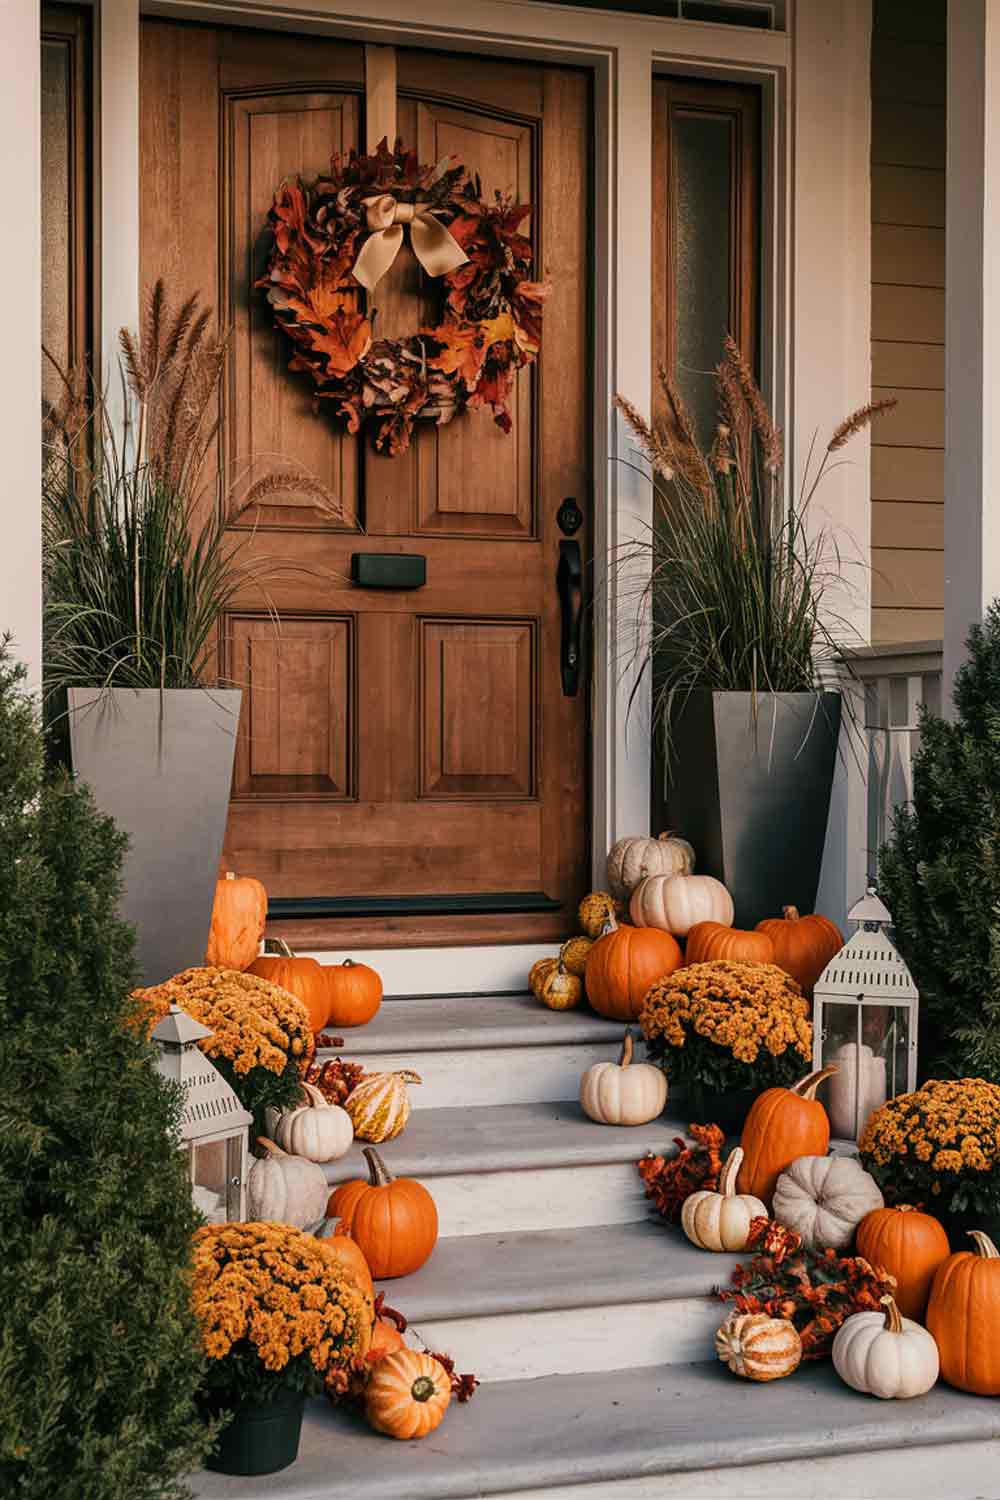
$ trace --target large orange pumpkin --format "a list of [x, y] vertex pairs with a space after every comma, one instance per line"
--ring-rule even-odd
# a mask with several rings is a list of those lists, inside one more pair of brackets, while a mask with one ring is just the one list
[[373, 1370], [366, 1387], [366, 1415], [371, 1426], [377, 1431], [401, 1440], [423, 1437], [439, 1425], [451, 1400], [452, 1390], [450, 1375], [439, 1362], [429, 1355], [408, 1349], [401, 1349], [380, 1361]]
[[990, 1238], [981, 1231], [971, 1231], [976, 1251], [962, 1251], [952, 1255], [938, 1268], [934, 1278], [927, 1311], [927, 1328], [938, 1344], [942, 1376], [950, 1384], [966, 1392], [989, 1396], [1000, 1395], [1000, 1253]]
[[856, 1237], [857, 1252], [873, 1266], [880, 1267], [896, 1278], [897, 1286], [894, 1296], [898, 1308], [903, 1315], [919, 1322], [923, 1321], [935, 1273], [951, 1251], [947, 1235], [938, 1219], [907, 1205], [872, 1210], [860, 1223]]
[[367, 1261], [360, 1247], [350, 1235], [343, 1232], [343, 1224], [334, 1219], [329, 1219], [317, 1235], [328, 1249], [334, 1253], [345, 1274], [351, 1277], [374, 1301], [375, 1295], [371, 1272]]
[[707, 921], [695, 924], [689, 931], [685, 946], [685, 963], [690, 964], [720, 960], [771, 963], [775, 962], [772, 942], [764, 933], [733, 928], [717, 922]]
[[327, 965], [324, 970], [327, 983], [327, 1008], [326, 1025], [347, 1028], [364, 1025], [372, 1019], [379, 1009], [383, 994], [383, 984], [377, 972], [365, 964], [346, 959], [341, 964]]
[[310, 1027], [314, 1033], [320, 1032], [327, 1023], [328, 989], [323, 967], [314, 958], [296, 956], [283, 940], [278, 940], [278, 954], [265, 954], [255, 959], [249, 966], [248, 971], [292, 993], [304, 1003], [309, 1014]]
[[617, 926], [612, 918], [609, 930], [595, 942], [587, 957], [585, 976], [586, 992], [592, 1006], [598, 1013], [612, 1019], [627, 1021], [637, 1018], [648, 990], [654, 982], [678, 968], [684, 962], [680, 946], [671, 934], [654, 928]]
[[369, 1181], [353, 1180], [336, 1189], [329, 1202], [329, 1213], [338, 1216], [363, 1253], [375, 1280], [389, 1279], [410, 1274], [427, 1261], [438, 1239], [438, 1216], [433, 1197], [422, 1184], [412, 1179], [392, 1177], [378, 1153], [367, 1147], [363, 1152], [369, 1167]]
[[237, 877], [234, 872], [227, 872], [224, 878], [217, 880], [205, 961], [208, 966], [245, 970], [256, 958], [265, 927], [268, 902], [266, 890], [260, 882], [250, 877]]
[[819, 914], [801, 916], [795, 906], [784, 906], [782, 917], [765, 919], [757, 924], [756, 931], [768, 935], [773, 946], [775, 964], [796, 979], [807, 999], [811, 999], [814, 986], [824, 968], [844, 944], [843, 936], [835, 924]]
[[822, 1081], [837, 1070], [833, 1066], [806, 1076], [790, 1088], [775, 1087], [767, 1090], [754, 1101], [744, 1123], [741, 1140], [744, 1156], [737, 1181], [737, 1192], [759, 1198], [770, 1207], [777, 1179], [794, 1161], [803, 1156], [825, 1156], [829, 1145], [830, 1133], [829, 1119], [823, 1106], [815, 1097], [816, 1089]]

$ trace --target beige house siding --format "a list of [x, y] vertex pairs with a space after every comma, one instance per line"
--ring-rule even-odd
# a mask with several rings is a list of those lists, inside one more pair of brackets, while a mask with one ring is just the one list
[[872, 453], [872, 640], [877, 643], [940, 638], [943, 630], [943, 542], [946, 0], [875, 0], [872, 45], [872, 373], [874, 396], [896, 395], [899, 408], [874, 427]]

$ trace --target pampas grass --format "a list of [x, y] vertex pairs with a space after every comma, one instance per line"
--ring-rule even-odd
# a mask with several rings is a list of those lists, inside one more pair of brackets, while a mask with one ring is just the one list
[[275, 492], [290, 489], [309, 494], [323, 510], [340, 516], [341, 506], [314, 477], [294, 471], [269, 474], [246, 490], [237, 509], [232, 506], [216, 466], [220, 382], [226, 355], [225, 342], [211, 334], [212, 318], [195, 294], [173, 310], [162, 281], [149, 294], [139, 335], [124, 329], [120, 335], [120, 401], [116, 404], [80, 371], [62, 372], [63, 396], [46, 414], [43, 498], [46, 694], [72, 687], [191, 688], [218, 679], [213, 669], [220, 618], [237, 595], [254, 586], [273, 616], [266, 584], [283, 565], [251, 552], [252, 530], [238, 534], [227, 529], [234, 519]]

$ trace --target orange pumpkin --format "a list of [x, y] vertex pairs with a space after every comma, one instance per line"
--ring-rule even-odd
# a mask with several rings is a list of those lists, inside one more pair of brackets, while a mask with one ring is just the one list
[[366, 1364], [374, 1365], [399, 1350], [407, 1347], [403, 1336], [407, 1328], [407, 1319], [394, 1309], [384, 1305], [384, 1293], [379, 1293], [375, 1303], [375, 1320], [372, 1330], [371, 1342], [366, 1357]]
[[333, 1251], [345, 1274], [354, 1279], [358, 1286], [374, 1300], [375, 1296], [371, 1272], [367, 1261], [360, 1247], [350, 1235], [343, 1232], [343, 1225], [335, 1220], [328, 1220], [329, 1233], [326, 1226], [320, 1230], [318, 1236], [329, 1250]]
[[609, 930], [595, 942], [587, 957], [585, 975], [586, 993], [594, 1010], [608, 1018], [629, 1021], [637, 1018], [648, 990], [656, 980], [674, 971], [684, 961], [680, 947], [673, 935], [658, 929], [615, 925], [612, 917]]
[[327, 983], [327, 1011], [325, 1025], [347, 1028], [364, 1025], [372, 1019], [379, 1009], [383, 994], [383, 985], [380, 977], [375, 970], [364, 964], [348, 959], [339, 964], [325, 966], [324, 971]]
[[452, 1390], [450, 1375], [439, 1362], [429, 1355], [408, 1349], [401, 1349], [383, 1359], [374, 1367], [366, 1387], [366, 1415], [371, 1426], [377, 1431], [402, 1441], [422, 1437], [438, 1427], [451, 1400]]
[[688, 933], [685, 948], [685, 963], [690, 964], [720, 960], [771, 963], [775, 962], [772, 941], [762, 932], [736, 929], [716, 922], [706, 921], [695, 924]]
[[816, 1089], [823, 1080], [837, 1071], [833, 1066], [806, 1076], [790, 1088], [777, 1087], [766, 1090], [754, 1101], [746, 1118], [740, 1143], [745, 1153], [737, 1181], [737, 1192], [757, 1197], [770, 1207], [778, 1177], [798, 1158], [804, 1156], [825, 1156], [829, 1145], [830, 1123], [824, 1107], [815, 1097]]
[[784, 906], [782, 918], [765, 919], [757, 924], [756, 931], [767, 935], [772, 942], [774, 954], [773, 962], [798, 981], [806, 999], [811, 999], [814, 986], [824, 968], [844, 944], [843, 936], [835, 924], [819, 914], [801, 916], [795, 906]]
[[310, 1027], [314, 1033], [320, 1032], [327, 1023], [328, 989], [323, 967], [313, 958], [296, 956], [286, 943], [278, 939], [279, 953], [261, 955], [249, 965], [248, 972], [264, 979], [292, 993], [304, 1003], [309, 1014]]
[[205, 959], [206, 965], [244, 971], [256, 958], [265, 927], [268, 902], [266, 890], [260, 882], [250, 877], [237, 877], [234, 872], [227, 872], [224, 878], [217, 880]]
[[919, 1322], [924, 1319], [936, 1269], [949, 1257], [950, 1249], [947, 1233], [937, 1219], [908, 1205], [873, 1210], [865, 1216], [858, 1228], [856, 1238], [857, 1252], [873, 1266], [880, 1267], [896, 1278], [895, 1302], [903, 1315]]
[[412, 1179], [392, 1177], [378, 1153], [373, 1148], [365, 1148], [364, 1155], [369, 1165], [369, 1181], [353, 1180], [336, 1189], [329, 1201], [329, 1212], [340, 1217], [345, 1228], [361, 1249], [374, 1278], [378, 1280], [389, 1279], [410, 1274], [425, 1263], [433, 1251], [438, 1235], [438, 1216], [433, 1197], [422, 1184]]
[[950, 1384], [966, 1392], [990, 1396], [1000, 1395], [1000, 1253], [991, 1239], [983, 1231], [970, 1231], [976, 1249], [950, 1255], [939, 1267], [934, 1278], [927, 1311], [927, 1328], [938, 1344], [942, 1376]]

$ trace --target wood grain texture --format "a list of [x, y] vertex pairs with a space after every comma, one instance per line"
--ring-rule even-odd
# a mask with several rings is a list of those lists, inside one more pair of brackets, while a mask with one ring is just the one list
[[[540, 277], [552, 273], [541, 360], [519, 378], [510, 439], [481, 411], [443, 428], [422, 424], [409, 454], [390, 460], [344, 430], [285, 369], [288, 355], [252, 282], [261, 269], [262, 232], [274, 189], [283, 176], [321, 172], [332, 154], [366, 138], [364, 49], [349, 43], [143, 22], [145, 163], [174, 212], [144, 204], [144, 276], [168, 271], [185, 287], [190, 266], [231, 315], [234, 341], [222, 419], [228, 468], [299, 461], [345, 503], [340, 520], [292, 488], [245, 517], [251, 556], [281, 560], [267, 590], [281, 623], [275, 626], [250, 582], [233, 601], [225, 630], [228, 674], [246, 690], [225, 858], [263, 880], [274, 897], [542, 892], [562, 904], [554, 914], [394, 919], [347, 923], [351, 935], [375, 945], [543, 940], [567, 930], [587, 876], [587, 688], [567, 699], [560, 691], [556, 509], [571, 493], [590, 520], [590, 447], [587, 417], [590, 91], [582, 72], [399, 50], [396, 57], [398, 127], [426, 162], [456, 151], [482, 179], [484, 197], [506, 191], [533, 205], [529, 224]], [[405, 246], [374, 297], [383, 336], [410, 334], [439, 314], [440, 288], [428, 284]], [[428, 579], [421, 591], [359, 590], [350, 584], [351, 554], [422, 552]], [[326, 918], [307, 927], [310, 946], [342, 946], [345, 924]], [[579, 537], [587, 558], [589, 527]]]

